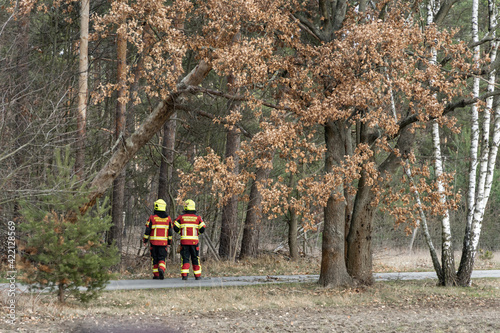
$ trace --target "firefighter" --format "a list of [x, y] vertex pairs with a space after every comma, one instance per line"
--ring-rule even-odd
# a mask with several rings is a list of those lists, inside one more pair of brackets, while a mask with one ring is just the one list
[[175, 232], [180, 233], [180, 252], [182, 260], [181, 273], [182, 280], [187, 280], [190, 267], [190, 258], [193, 265], [193, 272], [196, 280], [201, 280], [201, 268], [199, 256], [199, 240], [198, 236], [205, 231], [206, 225], [200, 216], [196, 214], [196, 208], [194, 200], [186, 200], [184, 204], [184, 212], [175, 219], [173, 228]]
[[148, 240], [150, 244], [150, 251], [152, 260], [153, 278], [163, 280], [164, 278], [166, 268], [166, 264], [165, 260], [167, 256], [168, 247], [171, 243], [173, 231], [171, 218], [166, 214], [166, 201], [159, 199], [154, 202], [154, 214], [149, 217], [146, 223], [146, 227], [143, 239], [144, 246], [148, 246]]

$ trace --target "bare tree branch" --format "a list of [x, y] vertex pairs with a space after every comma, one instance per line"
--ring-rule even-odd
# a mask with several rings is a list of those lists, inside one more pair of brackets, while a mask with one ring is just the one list
[[[202, 110], [198, 109], [193, 109], [183, 105], [177, 105], [174, 107], [178, 110], [181, 110], [189, 112], [194, 112], [202, 116], [213, 120], [217, 118], [212, 114]], [[249, 133], [241, 124], [230, 124], [226, 121], [222, 119], [217, 119], [217, 121], [223, 124], [227, 124], [230, 125], [235, 126], [240, 130], [242, 134], [248, 138], [253, 138], [253, 134]]]
[[[201, 92], [210, 95], [222, 97], [232, 100], [237, 101], [247, 101], [251, 99], [247, 96], [241, 95], [234, 95], [225, 93], [218, 90], [210, 89], [199, 86], [190, 86], [180, 91], [180, 92], [193, 94], [197, 92]], [[281, 106], [263, 101], [261, 101], [261, 104], [268, 107], [281, 110], [291, 110], [289, 107]]]
[[[496, 96], [500, 95], [500, 91], [492, 91], [494, 92], [489, 92], [482, 95], [478, 97], [474, 97], [464, 98], [458, 101], [449, 104], [445, 107], [442, 115], [445, 115], [454, 111], [459, 108], [462, 108], [475, 103], [481, 100], [485, 100], [489, 97]], [[399, 129], [399, 133], [406, 127], [418, 121], [420, 114], [416, 113], [409, 116], [403, 119], [398, 122]], [[432, 117], [429, 119], [436, 119], [436, 117]]]
[[322, 33], [320, 29], [307, 19], [301, 15], [297, 14], [291, 14], [291, 16], [295, 19], [299, 21], [299, 26], [311, 35], [311, 36], [319, 41], [322, 41]]

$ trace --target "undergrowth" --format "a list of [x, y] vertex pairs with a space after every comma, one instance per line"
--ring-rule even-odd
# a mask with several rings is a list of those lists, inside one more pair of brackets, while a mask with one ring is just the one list
[[180, 290], [172, 289], [138, 290], [106, 291], [94, 301], [88, 304], [79, 303], [76, 299], [70, 300], [64, 305], [57, 303], [54, 295], [25, 293], [18, 296], [17, 305], [22, 320], [53, 320], [76, 319], [80, 317], [125, 316], [155, 313], [169, 314], [212, 313], [231, 311], [264, 311], [268, 309], [284, 309], [326, 307], [358, 307], [362, 306], [377, 307], [423, 308], [440, 306], [455, 307], [466, 304], [498, 306], [500, 297], [500, 279], [475, 279], [472, 287], [465, 288], [451, 287], [437, 287], [434, 280], [407, 281], [377, 282], [373, 286], [347, 289], [324, 288], [315, 283], [261, 285], [241, 287], [207, 288], [188, 288]]
[[[301, 256], [298, 260], [292, 261], [286, 252], [265, 252], [256, 258], [246, 258], [242, 260], [228, 261], [217, 261], [211, 257], [207, 258], [201, 257], [202, 275], [206, 277], [251, 276], [284, 275], [316, 275], [320, 273], [320, 266], [321, 260], [320, 256]], [[433, 266], [428, 251], [423, 251], [412, 253], [394, 251], [392, 252], [375, 251], [373, 265], [373, 272], [410, 272], [433, 271]], [[128, 256], [122, 260], [122, 269], [116, 271], [115, 279], [143, 279], [152, 277], [151, 267], [149, 254], [142, 256]], [[500, 254], [490, 254], [487, 258], [477, 258], [474, 269], [478, 270], [487, 269], [500, 269]], [[181, 258], [176, 257], [173, 261], [170, 257], [167, 261], [166, 278], [172, 278], [180, 277]], [[458, 252], [456, 262], [461, 261]]]

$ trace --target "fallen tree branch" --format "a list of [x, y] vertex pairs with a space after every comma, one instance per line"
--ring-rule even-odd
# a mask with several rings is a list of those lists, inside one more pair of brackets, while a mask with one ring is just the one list
[[177, 99], [186, 91], [186, 87], [195, 86], [201, 83], [211, 70], [211, 66], [206, 61], [201, 61], [178, 85], [178, 90], [170, 94], [170, 96], [158, 103], [151, 113], [134, 133], [124, 140], [118, 146], [104, 167], [100, 170], [92, 181], [91, 186], [91, 193], [86, 204], [79, 208], [82, 215], [91, 207], [95, 204], [96, 200], [104, 194], [107, 189], [111, 187], [114, 180], [120, 173], [128, 162], [137, 152], [141, 148], [162, 128], [164, 123], [169, 119], [175, 111]]

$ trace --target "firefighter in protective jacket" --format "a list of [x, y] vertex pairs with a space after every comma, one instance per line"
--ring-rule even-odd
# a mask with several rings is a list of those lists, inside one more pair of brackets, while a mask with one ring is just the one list
[[190, 258], [193, 265], [193, 272], [196, 280], [201, 279], [201, 268], [199, 256], [199, 241], [198, 236], [205, 231], [206, 225], [200, 216], [196, 214], [196, 208], [194, 200], [186, 200], [184, 206], [183, 214], [179, 215], [175, 220], [173, 228], [175, 232], [180, 233], [180, 238], [181, 248], [180, 252], [182, 260], [181, 275], [183, 280], [187, 280], [190, 267]]
[[168, 247], [171, 243], [172, 237], [172, 222], [170, 216], [167, 215], [166, 210], [166, 202], [161, 199], [154, 202], [154, 214], [149, 217], [146, 223], [146, 227], [143, 239], [144, 245], [147, 246], [149, 240], [150, 245], [150, 251], [152, 259], [153, 279], [158, 279], [163, 280], [164, 278], [166, 268], [166, 264], [165, 260], [167, 256]]

